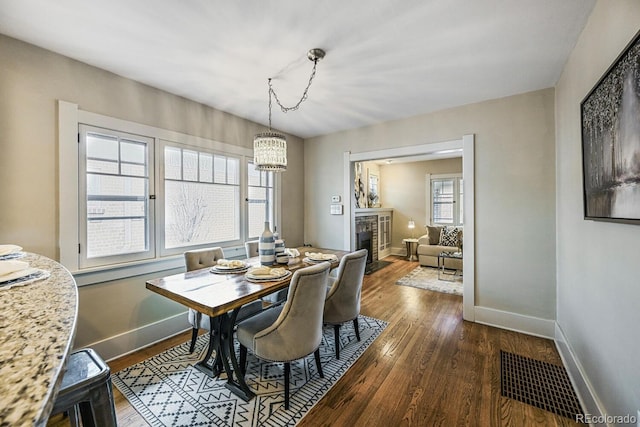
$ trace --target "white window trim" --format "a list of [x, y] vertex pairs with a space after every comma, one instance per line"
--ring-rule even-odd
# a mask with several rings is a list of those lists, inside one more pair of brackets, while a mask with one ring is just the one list
[[431, 209], [432, 205], [431, 186], [431, 182], [432, 174], [428, 173], [425, 176], [426, 202], [425, 217], [425, 224], [432, 226], [432, 216]]
[[[58, 195], [59, 229], [59, 260], [74, 276], [79, 286], [143, 274], [184, 267], [183, 255], [177, 255], [150, 260], [83, 269], [79, 270], [78, 245], [80, 241], [78, 226], [79, 222], [79, 160], [78, 125], [82, 123], [109, 129], [115, 129], [130, 133], [146, 135], [156, 139], [163, 139], [197, 147], [205, 147], [212, 150], [238, 156], [253, 157], [252, 149], [194, 136], [120, 119], [80, 110], [77, 104], [58, 99], [58, 142], [59, 152]], [[276, 207], [276, 222], [280, 224], [281, 178], [276, 173]], [[159, 173], [155, 177], [156, 193], [159, 183]], [[160, 154], [156, 149], [156, 163]], [[158, 220], [155, 227], [159, 227]], [[236, 251], [240, 254], [240, 248]]]

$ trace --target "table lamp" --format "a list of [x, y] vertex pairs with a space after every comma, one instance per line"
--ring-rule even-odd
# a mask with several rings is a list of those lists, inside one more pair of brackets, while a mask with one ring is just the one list
[[415, 238], [414, 237], [415, 221], [414, 223], [413, 219], [410, 219], [408, 223], [408, 227], [411, 231], [411, 238]]

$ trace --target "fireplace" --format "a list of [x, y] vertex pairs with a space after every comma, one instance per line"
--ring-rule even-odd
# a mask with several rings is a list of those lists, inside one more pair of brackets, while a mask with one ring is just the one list
[[[356, 216], [355, 221], [355, 237], [356, 249], [364, 248], [368, 249], [368, 254], [367, 263], [378, 260], [378, 215], [369, 215], [367, 216]], [[370, 240], [366, 245], [368, 246], [363, 246], [364, 242], [361, 240]]]
[[356, 233], [356, 250], [364, 249], [368, 249], [367, 260], [367, 265], [373, 261], [372, 240], [372, 231], [364, 231]]

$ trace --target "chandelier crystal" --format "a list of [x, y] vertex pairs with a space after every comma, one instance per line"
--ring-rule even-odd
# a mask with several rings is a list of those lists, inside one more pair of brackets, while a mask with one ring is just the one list
[[263, 132], [255, 135], [254, 140], [254, 163], [257, 170], [281, 172], [287, 170], [287, 143], [284, 135], [274, 132]]
[[321, 49], [316, 48], [310, 50], [307, 55], [309, 60], [314, 63], [310, 78], [301, 98], [293, 107], [287, 107], [283, 106], [273, 88], [270, 77], [268, 80], [269, 92], [268, 116], [269, 122], [269, 131], [256, 134], [254, 138], [254, 165], [257, 170], [279, 172], [286, 171], [287, 167], [287, 145], [286, 138], [283, 134], [273, 131], [271, 127], [272, 109], [272, 95], [276, 102], [284, 113], [297, 109], [303, 101], [307, 99], [308, 90], [316, 73], [317, 62], [325, 56], [325, 51]]

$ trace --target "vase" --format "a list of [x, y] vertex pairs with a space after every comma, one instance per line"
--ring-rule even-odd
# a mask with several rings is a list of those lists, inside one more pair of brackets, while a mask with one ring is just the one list
[[270, 266], [275, 263], [275, 240], [273, 234], [270, 229], [268, 220], [265, 223], [265, 228], [259, 240], [259, 251], [260, 263], [261, 265]]

